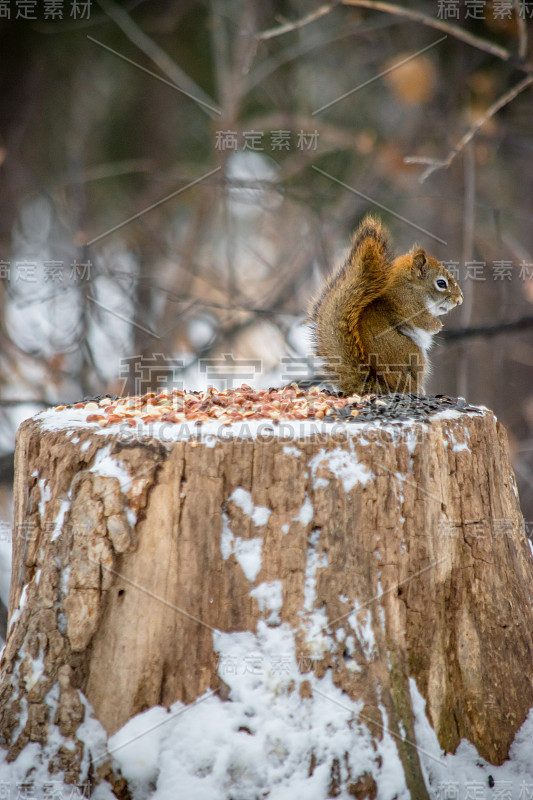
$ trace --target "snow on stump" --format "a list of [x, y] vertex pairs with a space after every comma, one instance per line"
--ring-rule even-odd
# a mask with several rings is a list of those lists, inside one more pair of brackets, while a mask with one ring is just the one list
[[102, 798], [196, 798], [247, 800], [258, 798], [434, 798], [445, 782], [511, 780], [533, 786], [531, 759], [524, 754], [533, 733], [533, 560], [524, 531], [505, 433], [492, 414], [445, 398], [344, 398], [294, 387], [276, 392], [170, 393], [118, 400], [108, 399], [45, 412], [21, 425], [16, 446], [15, 527], [9, 633], [0, 672], [0, 779], [42, 790], [54, 780]]

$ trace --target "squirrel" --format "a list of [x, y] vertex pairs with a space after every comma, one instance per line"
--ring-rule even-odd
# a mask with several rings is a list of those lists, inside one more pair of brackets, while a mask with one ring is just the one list
[[391, 249], [389, 234], [378, 219], [367, 214], [355, 234], [352, 248], [346, 262], [329, 277], [310, 313], [316, 354], [324, 361], [328, 373], [343, 394], [425, 393], [425, 385], [430, 369], [428, 354], [434, 335], [444, 327], [438, 318], [463, 302], [461, 289], [451, 273], [435, 259], [427, 256], [425, 251], [415, 245], [410, 253], [395, 258]]

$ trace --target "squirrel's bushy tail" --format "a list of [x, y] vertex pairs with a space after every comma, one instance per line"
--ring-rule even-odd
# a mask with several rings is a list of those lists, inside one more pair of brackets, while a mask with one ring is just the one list
[[362, 278], [369, 289], [375, 287], [378, 291], [382, 286], [385, 272], [389, 269], [393, 262], [394, 258], [390, 243], [390, 237], [388, 232], [382, 225], [380, 221], [368, 214], [364, 219], [355, 233], [351, 252], [346, 265], [351, 269], [360, 269]]
[[380, 221], [368, 214], [363, 220], [355, 234], [352, 249], [345, 267], [347, 281], [345, 285], [346, 297], [346, 321], [350, 332], [354, 338], [361, 357], [364, 361], [365, 355], [359, 332], [359, 322], [364, 309], [374, 300], [382, 294], [386, 287], [386, 279], [394, 258], [391, 247], [389, 233], [382, 225]]
[[317, 354], [324, 359], [329, 368], [340, 378], [343, 371], [357, 371], [366, 358], [360, 335], [360, 319], [365, 308], [385, 291], [389, 271], [394, 259], [387, 230], [382, 225], [380, 221], [369, 215], [363, 219], [355, 234], [351, 251], [346, 261], [329, 280], [314, 305], [311, 315], [314, 326], [314, 333]]

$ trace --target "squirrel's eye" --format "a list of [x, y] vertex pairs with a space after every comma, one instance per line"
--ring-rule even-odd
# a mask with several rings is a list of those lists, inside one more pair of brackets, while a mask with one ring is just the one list
[[435, 284], [438, 289], [443, 290], [447, 288], [448, 284], [446, 280], [442, 278], [440, 278], [436, 280]]

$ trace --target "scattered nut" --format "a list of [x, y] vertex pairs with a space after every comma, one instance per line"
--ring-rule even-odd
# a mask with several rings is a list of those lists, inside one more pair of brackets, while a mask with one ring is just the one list
[[96, 422], [102, 427], [125, 424], [131, 427], [159, 422], [174, 424], [186, 422], [200, 426], [205, 423], [218, 423], [226, 426], [235, 423], [269, 419], [275, 423], [279, 420], [296, 421], [350, 422], [358, 416], [360, 420], [394, 419], [397, 410], [401, 409], [403, 418], [406, 412], [415, 419], [424, 419], [446, 406], [463, 411], [473, 411], [478, 409], [465, 406], [465, 402], [447, 396], [428, 398], [393, 394], [384, 399], [375, 395], [353, 395], [344, 397], [316, 387], [305, 389], [294, 383], [288, 386], [269, 390], [253, 389], [245, 384], [240, 389], [228, 389], [221, 391], [211, 387], [204, 391], [162, 390], [158, 393], [148, 392], [141, 396], [129, 396], [112, 399], [108, 396], [69, 405], [61, 404], [55, 407], [56, 412], [73, 409], [90, 412], [85, 418], [87, 422]]

